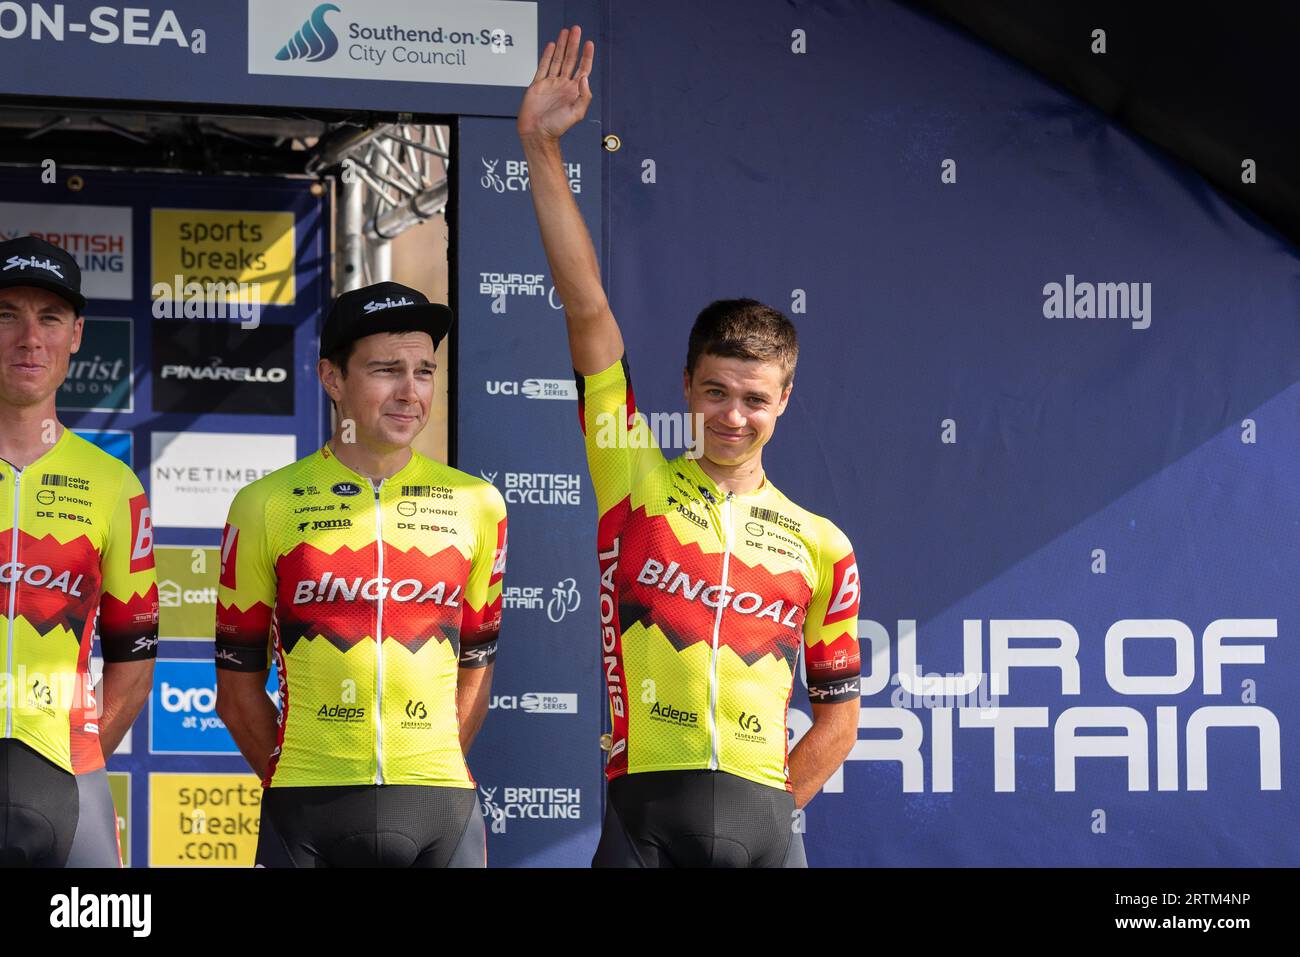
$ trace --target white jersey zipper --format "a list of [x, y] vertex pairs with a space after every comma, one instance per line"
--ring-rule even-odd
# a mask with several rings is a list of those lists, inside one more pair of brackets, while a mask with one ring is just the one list
[[9, 597], [6, 659], [5, 663], [9, 689], [8, 694], [9, 700], [5, 706], [5, 721], [4, 738], [10, 738], [13, 732], [13, 711], [17, 704], [13, 656], [14, 650], [14, 636], [16, 612], [16, 597], [19, 576], [18, 569], [20, 514], [20, 492], [21, 470], [14, 468], [13, 498], [14, 502], [11, 535], [11, 579], [9, 583]]
[[375, 716], [376, 720], [376, 760], [375, 785], [384, 785], [382, 766], [383, 758], [383, 732], [382, 709], [383, 674], [383, 610], [386, 591], [384, 587], [384, 551], [380, 489], [383, 483], [382, 478], [378, 486], [371, 482], [374, 494], [376, 541], [378, 556], [376, 591], [378, 597], [375, 632], [376, 660], [377, 667]]
[[719, 769], [719, 739], [717, 719], [718, 693], [718, 667], [720, 630], [724, 608], [727, 603], [726, 596], [729, 565], [729, 557], [732, 545], [732, 531], [730, 509], [732, 494], [729, 490], [723, 501], [722, 517], [724, 540], [723, 562], [718, 604], [713, 633], [709, 680], [710, 702], [708, 717], [711, 750], [708, 770], [715, 770]]

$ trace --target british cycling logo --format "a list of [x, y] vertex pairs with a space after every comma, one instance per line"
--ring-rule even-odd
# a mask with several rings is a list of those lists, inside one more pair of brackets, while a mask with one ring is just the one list
[[324, 3], [317, 6], [302, 26], [275, 55], [275, 59], [280, 61], [299, 60], [314, 63], [330, 59], [337, 51], [339, 46], [338, 40], [325, 19], [326, 14], [333, 12], [341, 12], [339, 7], [331, 3]]

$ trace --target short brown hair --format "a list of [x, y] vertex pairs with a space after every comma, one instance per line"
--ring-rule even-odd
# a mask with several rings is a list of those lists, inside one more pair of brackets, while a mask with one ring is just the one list
[[342, 377], [347, 379], [347, 364], [355, 348], [357, 339], [351, 339], [334, 349], [332, 353], [320, 356], [322, 359], [326, 359], [339, 368]]
[[781, 311], [752, 299], [742, 298], [713, 301], [700, 312], [692, 328], [689, 339], [686, 372], [692, 377], [700, 355], [708, 354], [723, 357], [776, 363], [782, 367], [784, 386], [788, 386], [793, 378], [798, 355], [797, 335], [794, 325]]

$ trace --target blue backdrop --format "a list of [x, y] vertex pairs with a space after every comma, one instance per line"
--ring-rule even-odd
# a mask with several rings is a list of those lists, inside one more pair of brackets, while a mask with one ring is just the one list
[[[598, 40], [596, 92], [604, 98], [583, 128], [565, 138], [569, 162], [581, 161], [587, 219], [600, 237], [613, 310], [623, 324], [639, 405], [648, 412], [680, 409], [686, 335], [695, 314], [711, 299], [756, 296], [795, 320], [803, 345], [794, 396], [765, 455], [773, 481], [802, 505], [833, 518], [855, 543], [863, 581], [864, 673], [861, 738], [845, 767], [808, 808], [807, 845], [813, 865], [1271, 865], [1300, 864], [1294, 782], [1297, 707], [1286, 691], [1296, 672], [1300, 257], [1250, 214], [1219, 197], [1198, 177], [1047, 83], [942, 23], [895, 2], [612, 4]], [[509, 120], [463, 121], [459, 282], [461, 467], [580, 474], [584, 496], [580, 507], [512, 505], [510, 586], [575, 576], [584, 600], [595, 594], [594, 522], [573, 405], [490, 393], [485, 381], [559, 376], [567, 369], [562, 318], [540, 295], [506, 294], [503, 316], [477, 291], [481, 272], [544, 273], [526, 193], [497, 193], [479, 182], [482, 158], [520, 155]], [[594, 846], [597, 813], [585, 775], [558, 774], [561, 759], [577, 770], [597, 762], [597, 626], [589, 603], [556, 630], [535, 613], [507, 612], [499, 687], [563, 680], [581, 708], [571, 728], [536, 731], [564, 756], [507, 772], [528, 780], [582, 781], [584, 827], [556, 827], [516, 859], [584, 862]], [[926, 698], [922, 681], [899, 674], [1002, 674], [1001, 696], [981, 709], [978, 699]], [[517, 715], [488, 723], [480, 761], [494, 762], [500, 737], [562, 719]], [[619, 152], [603, 155], [604, 201], [596, 211], [590, 193], [599, 133], [618, 133]]]
[[[1296, 865], [1300, 860], [1295, 796], [1297, 707], [1285, 683], [1297, 673], [1300, 373], [1300, 258], [1293, 247], [1176, 162], [963, 33], [892, 0], [612, 3], [545, 0], [536, 6], [540, 40], [576, 19], [599, 44], [592, 114], [564, 143], [574, 189], [597, 238], [613, 307], [623, 326], [639, 402], [646, 412], [678, 410], [686, 334], [697, 311], [714, 298], [751, 295], [786, 310], [799, 326], [803, 351], [793, 399], [764, 461], [776, 484], [807, 508], [831, 516], [854, 540], [863, 580], [864, 693], [859, 741], [845, 767], [809, 807], [806, 840], [813, 865]], [[458, 466], [492, 479], [510, 503], [511, 544], [502, 645], [491, 714], [470, 758], [488, 815], [493, 864], [585, 864], [596, 842], [601, 800], [599, 736], [606, 707], [596, 660], [594, 518], [562, 335], [509, 112], [520, 90], [333, 77], [338, 58], [299, 76], [250, 75], [247, 10], [172, 0], [184, 30], [205, 29], [206, 54], [174, 42], [96, 44], [85, 33], [5, 39], [10, 93], [458, 113], [453, 288], [457, 311]], [[288, 206], [259, 207], [246, 195], [173, 204], [294, 209], [316, 238], [298, 271], [302, 310], [268, 320], [294, 323], [300, 388], [311, 386], [309, 317], [323, 306], [321, 207], [302, 193]], [[998, 702], [958, 700], [914, 675], [1000, 675]], [[298, 435], [301, 455], [320, 434], [319, 391], [297, 395], [294, 417], [264, 430]], [[133, 413], [84, 413], [89, 427], [135, 430], [153, 397], [144, 381]], [[150, 758], [169, 770], [242, 767], [238, 757]], [[216, 531], [159, 527], [160, 545], [216, 544]], [[136, 788], [133, 858], [145, 855], [143, 787]], [[214, 417], [202, 428], [234, 432], [248, 419]], [[133, 757], [114, 759], [140, 768], [147, 743], [138, 724]], [[806, 727], [807, 701], [797, 688], [791, 724]], [[166, 429], [189, 429], [192, 416], [164, 412]], [[146, 361], [150, 344], [137, 324], [135, 361]], [[607, 132], [622, 138], [617, 153], [600, 149]], [[201, 642], [165, 656], [202, 657]], [[345, 3], [335, 22], [368, 14]], [[40, 202], [26, 185], [7, 200]], [[142, 476], [149, 450], [133, 449]]]
[[[328, 409], [316, 375], [318, 324], [329, 296], [329, 205], [308, 180], [119, 173], [61, 169], [58, 183], [39, 184], [39, 169], [0, 171], [0, 236], [37, 230], [78, 256], [88, 300], [82, 346], [58, 400], [60, 421], [130, 463], [149, 495], [155, 523], [162, 623], [153, 691], [126, 744], [107, 762], [110, 772], [127, 774], [129, 805], [116, 808], [128, 831], [127, 859], [131, 865], [238, 862], [218, 830], [183, 841], [172, 818], [163, 821], [172, 831], [151, 847], [152, 774], [199, 773], [205, 786], [220, 787], [239, 773], [255, 781], [214, 711], [213, 633], [219, 544], [225, 508], [240, 485], [319, 447], [326, 433]], [[169, 274], [167, 253], [189, 250], [185, 277], [237, 275], [252, 268], [211, 257], [243, 252], [250, 257], [276, 234], [287, 267], [270, 276], [262, 297], [288, 301], [263, 306], [253, 328], [242, 330], [238, 319], [158, 317], [152, 293], [155, 278]], [[247, 367], [256, 378], [227, 385], [217, 380], [161, 379], [169, 367]], [[240, 812], [256, 834], [256, 788]], [[231, 815], [229, 805], [196, 812], [198, 821]], [[213, 233], [213, 223], [222, 229], [221, 240], [197, 240], [196, 224]], [[245, 230], [225, 233], [225, 221], [242, 221]], [[280, 443], [273, 451], [257, 446], [263, 439]], [[79, 190], [64, 188], [73, 177], [83, 180]], [[221, 509], [196, 514], [216, 502]], [[234, 471], [214, 478], [220, 466]], [[283, 372], [281, 383], [264, 381]]]

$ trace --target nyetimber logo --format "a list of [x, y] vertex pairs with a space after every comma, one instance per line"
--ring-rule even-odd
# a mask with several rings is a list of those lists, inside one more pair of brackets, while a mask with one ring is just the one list
[[280, 61], [303, 60], [314, 63], [329, 59], [337, 52], [339, 45], [338, 39], [326, 21], [324, 16], [331, 12], [341, 12], [339, 7], [330, 3], [318, 5], [299, 30], [294, 33], [283, 47], [276, 53], [275, 58]]
[[49, 259], [29, 258], [14, 256], [7, 260], [3, 271], [18, 268], [22, 269], [33, 268], [40, 269], [51, 272], [59, 278], [64, 278], [60, 266]]
[[363, 307], [365, 313], [369, 314], [378, 311], [390, 308], [404, 306], [417, 305], [415, 301], [404, 296], [400, 299], [395, 301], [388, 297], [381, 301], [372, 300], [366, 303]]

